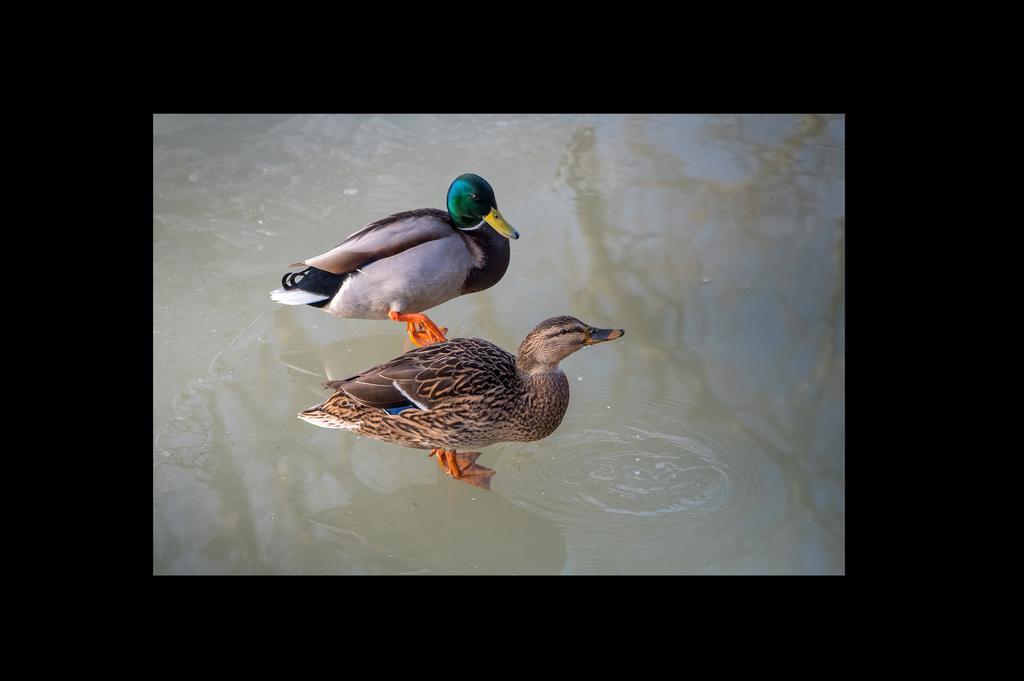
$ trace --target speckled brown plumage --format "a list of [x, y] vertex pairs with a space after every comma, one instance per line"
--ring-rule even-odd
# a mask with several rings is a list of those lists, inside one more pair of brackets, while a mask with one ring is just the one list
[[[416, 349], [345, 380], [324, 382], [325, 387], [333, 388], [338, 392], [323, 403], [301, 413], [301, 417], [318, 425], [360, 423], [346, 427], [366, 436], [421, 449], [482, 447], [501, 441], [529, 441], [544, 438], [557, 428], [568, 406], [569, 386], [564, 373], [557, 369], [552, 376], [522, 376], [516, 370], [516, 359], [508, 352], [485, 340], [474, 338], [458, 338]], [[408, 409], [399, 414], [389, 414], [385, 409], [398, 407], [411, 402], [427, 408]]]
[[320, 404], [299, 413], [299, 417], [321, 427], [350, 429], [364, 436], [414, 448], [454, 450], [487, 446], [502, 441], [534, 441], [548, 436], [559, 426], [569, 403], [569, 383], [557, 362], [584, 346], [620, 337], [622, 330], [595, 329], [571, 317], [556, 317], [541, 323], [525, 338], [516, 357], [484, 339], [458, 338], [418, 348], [346, 379], [324, 382], [324, 386], [336, 390], [335, 394]]

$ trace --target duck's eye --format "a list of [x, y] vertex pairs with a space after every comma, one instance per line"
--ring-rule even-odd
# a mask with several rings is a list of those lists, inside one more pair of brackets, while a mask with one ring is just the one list
[[479, 195], [475, 194], [472, 194], [471, 197], [474, 201], [479, 201], [480, 199]]

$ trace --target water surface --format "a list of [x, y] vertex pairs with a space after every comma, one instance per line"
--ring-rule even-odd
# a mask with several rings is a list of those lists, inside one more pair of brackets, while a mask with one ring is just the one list
[[[845, 572], [845, 156], [845, 117], [812, 115], [314, 116], [154, 116], [154, 574], [832, 574]], [[268, 299], [289, 264], [327, 250], [370, 221], [404, 209], [443, 206], [448, 184], [462, 172], [477, 172], [492, 183], [503, 215], [520, 231], [506, 278], [487, 291], [451, 301], [429, 312], [452, 336], [479, 335], [513, 352], [527, 331], [546, 317], [568, 313], [596, 326], [626, 328], [627, 337], [576, 353], [562, 363], [573, 392], [566, 418], [553, 436], [535, 443], [504, 443], [484, 449], [479, 462], [498, 471], [490, 493], [444, 477], [426, 453], [309, 425], [294, 415], [324, 398], [320, 380], [348, 376], [408, 349], [402, 326], [390, 321], [337, 320], [314, 308], [277, 306]]]

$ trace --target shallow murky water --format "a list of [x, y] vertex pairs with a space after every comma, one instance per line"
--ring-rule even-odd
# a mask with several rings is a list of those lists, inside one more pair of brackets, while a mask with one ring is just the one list
[[[845, 572], [845, 121], [843, 116], [159, 116], [154, 117], [154, 574], [709, 574], [828, 574]], [[314, 308], [277, 306], [268, 299], [290, 263], [324, 252], [366, 223], [402, 209], [443, 206], [452, 178], [473, 171], [491, 182], [503, 214], [520, 232], [505, 279], [487, 291], [456, 299], [429, 311], [454, 336], [481, 336], [513, 352], [527, 331], [546, 317], [568, 313], [596, 326], [626, 328], [625, 338], [576, 353], [563, 362], [573, 395], [561, 427], [546, 440], [486, 447], [478, 463], [498, 471], [489, 492], [446, 478], [423, 452], [312, 426], [294, 415], [324, 398], [320, 380], [345, 377], [409, 349], [401, 324], [335, 319]]]

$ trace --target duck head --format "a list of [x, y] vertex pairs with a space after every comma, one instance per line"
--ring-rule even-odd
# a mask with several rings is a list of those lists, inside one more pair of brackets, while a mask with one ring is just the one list
[[543, 321], [528, 334], [520, 346], [517, 357], [517, 366], [520, 370], [529, 372], [554, 369], [562, 359], [585, 347], [616, 339], [624, 335], [624, 329], [605, 329], [592, 327], [571, 316], [558, 316]]
[[468, 231], [480, 228], [485, 222], [507, 239], [519, 239], [519, 232], [506, 222], [498, 210], [493, 190], [485, 179], [472, 173], [467, 173], [456, 178], [450, 186], [447, 196], [447, 208], [453, 222], [458, 229]]

